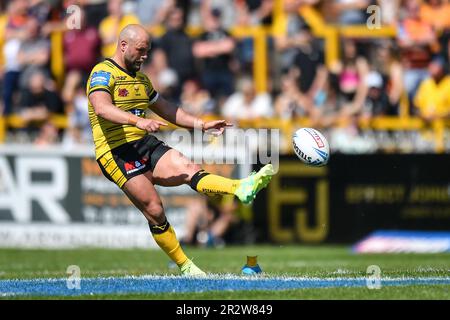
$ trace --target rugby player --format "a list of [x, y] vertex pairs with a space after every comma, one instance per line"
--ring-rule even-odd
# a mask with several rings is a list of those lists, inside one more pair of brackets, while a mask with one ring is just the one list
[[147, 76], [139, 70], [147, 57], [150, 46], [150, 37], [141, 25], [128, 25], [120, 32], [115, 55], [99, 63], [93, 68], [87, 83], [87, 95], [89, 99], [89, 116], [94, 138], [96, 160], [104, 175], [118, 186], [144, 215], [148, 222], [152, 236], [161, 249], [178, 265], [182, 274], [189, 276], [201, 276], [206, 275], [184, 253], [173, 229], [167, 220], [160, 198], [155, 189], [154, 185], [167, 186], [190, 185], [195, 191], [205, 194], [231, 194], [237, 196], [243, 203], [251, 203], [258, 192], [268, 184], [274, 172], [272, 165], [268, 164], [259, 171], [244, 179], [236, 180], [208, 173], [157, 138], [151, 134], [167, 124], [163, 121], [146, 118], [146, 110], [150, 109], [164, 119], [178, 126], [191, 129], [211, 130], [219, 135], [230, 125], [224, 120], [220, 120], [205, 122], [201, 119], [187, 113], [181, 107], [167, 101], [156, 92]]

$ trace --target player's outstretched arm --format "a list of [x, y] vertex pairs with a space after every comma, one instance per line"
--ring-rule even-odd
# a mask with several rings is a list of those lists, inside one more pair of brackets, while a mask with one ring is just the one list
[[159, 96], [155, 103], [151, 105], [151, 109], [157, 114], [168, 121], [177, 125], [181, 127], [192, 129], [200, 129], [204, 131], [209, 130], [213, 130], [212, 134], [217, 135], [222, 134], [225, 128], [233, 125], [228, 123], [224, 120], [217, 120], [213, 121], [205, 122], [201, 119], [188, 113], [178, 106], [174, 104]]
[[167, 126], [167, 124], [161, 121], [150, 119], [140, 118], [133, 114], [124, 111], [116, 107], [112, 102], [110, 94], [106, 92], [102, 91], [95, 91], [89, 95], [89, 99], [94, 109], [96, 115], [114, 123], [125, 125], [126, 124], [135, 126], [143, 130], [150, 132], [154, 132], [158, 131], [160, 126]]

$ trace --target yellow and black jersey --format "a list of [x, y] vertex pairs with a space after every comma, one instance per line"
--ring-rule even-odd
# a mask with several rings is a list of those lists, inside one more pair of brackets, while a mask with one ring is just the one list
[[[149, 106], [157, 100], [158, 94], [154, 89], [148, 77], [144, 74], [140, 72], [133, 74], [124, 69], [111, 59], [106, 59], [94, 67], [87, 82], [87, 96], [96, 91], [103, 91], [108, 92], [111, 96], [113, 104], [124, 111], [130, 112], [140, 117], [144, 117]], [[89, 117], [92, 128], [96, 155], [96, 159], [100, 158], [105, 153], [125, 143], [134, 141], [143, 138], [148, 133], [132, 125], [122, 125], [113, 123], [100, 117], [95, 114], [92, 104], [89, 101]]]

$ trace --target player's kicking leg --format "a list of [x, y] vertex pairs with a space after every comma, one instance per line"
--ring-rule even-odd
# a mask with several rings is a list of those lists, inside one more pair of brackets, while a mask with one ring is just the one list
[[275, 172], [271, 164], [267, 164], [257, 172], [244, 179], [231, 179], [206, 172], [198, 165], [192, 163], [179, 152], [177, 150], [171, 149], [162, 156], [155, 167], [153, 174], [155, 184], [166, 186], [175, 186], [183, 184], [189, 184], [191, 188], [200, 193], [209, 194], [229, 194], [236, 195], [243, 203], [248, 204], [254, 200], [258, 192], [267, 186]]
[[[237, 180], [227, 178], [209, 173], [202, 170], [200, 166], [192, 163], [179, 152], [177, 150], [171, 149], [163, 154], [158, 160], [152, 173], [148, 172], [145, 174], [148, 178], [151, 173], [151, 179], [154, 184], [165, 186], [176, 186], [184, 184], [189, 184], [192, 188], [198, 192], [206, 194], [231, 194], [236, 195], [243, 203], [251, 203], [255, 197], [257, 193], [269, 183], [274, 172], [271, 164], [265, 166], [257, 173], [251, 175], [245, 179]], [[191, 260], [187, 259], [185, 263], [180, 266], [181, 258], [177, 263], [180, 267], [182, 273], [186, 275], [200, 275], [204, 274]], [[180, 248], [173, 229], [170, 244], [170, 248], [175, 247]], [[169, 250], [165, 249], [163, 245], [159, 244], [168, 255]], [[154, 222], [161, 223], [162, 219]], [[155, 240], [159, 237], [154, 234]]]

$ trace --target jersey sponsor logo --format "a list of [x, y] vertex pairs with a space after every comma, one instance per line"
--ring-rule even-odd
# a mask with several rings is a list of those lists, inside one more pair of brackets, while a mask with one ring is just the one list
[[124, 97], [128, 96], [129, 92], [126, 88], [119, 88], [118, 93], [119, 97]]
[[132, 109], [128, 111], [136, 116], [141, 117], [145, 117], [146, 115], [146, 114], [145, 110], [139, 109]]
[[148, 163], [148, 158], [145, 157], [140, 160], [136, 160], [127, 162], [124, 164], [124, 169], [125, 167], [126, 174], [130, 174], [137, 171], [144, 169], [146, 166], [147, 161]]
[[91, 88], [98, 86], [108, 86], [112, 74], [106, 71], [97, 71], [95, 72], [94, 72], [91, 78], [90, 85]]

